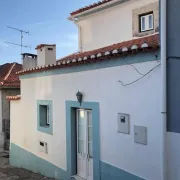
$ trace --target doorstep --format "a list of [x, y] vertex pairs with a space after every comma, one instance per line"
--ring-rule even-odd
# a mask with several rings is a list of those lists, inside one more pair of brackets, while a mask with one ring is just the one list
[[77, 175], [75, 175], [70, 177], [72, 178], [70, 179], [75, 180], [85, 180], [85, 179]]

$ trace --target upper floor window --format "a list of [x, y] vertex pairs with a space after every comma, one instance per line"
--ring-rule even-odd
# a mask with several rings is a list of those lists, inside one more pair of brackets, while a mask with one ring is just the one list
[[153, 34], [159, 32], [159, 1], [156, 2], [147, 4], [147, 5], [133, 9], [132, 14], [132, 27], [133, 37], [141, 37]]
[[145, 15], [140, 15], [140, 24], [139, 22], [140, 26], [140, 32], [142, 32], [149, 31], [154, 29], [154, 18], [153, 13], [149, 13]]

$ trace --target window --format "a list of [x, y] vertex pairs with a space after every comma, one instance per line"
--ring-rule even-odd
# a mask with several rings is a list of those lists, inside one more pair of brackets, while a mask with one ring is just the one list
[[47, 105], [40, 105], [40, 126], [49, 126], [50, 124], [49, 110], [49, 106]]
[[154, 28], [154, 21], [153, 23], [154, 20], [153, 13], [151, 13], [144, 15], [140, 15], [140, 32], [143, 32], [147, 31], [155, 29]]
[[137, 8], [132, 10], [132, 29], [133, 37], [141, 37], [153, 34], [159, 32], [159, 2], [157, 1], [158, 2], [150, 3], [146, 4], [145, 6], [137, 7]]
[[53, 119], [52, 112], [52, 101], [48, 100], [38, 100], [37, 103], [37, 127], [38, 131], [40, 131], [48, 134], [52, 134], [53, 132], [53, 126], [52, 121], [53, 123], [52, 119], [53, 121], [52, 117]]

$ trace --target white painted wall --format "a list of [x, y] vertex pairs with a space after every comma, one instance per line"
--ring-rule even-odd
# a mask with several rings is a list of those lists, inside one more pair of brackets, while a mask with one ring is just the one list
[[85, 17], [79, 20], [78, 24], [81, 28], [81, 33], [82, 51], [87, 51], [99, 48], [117, 43], [124, 41], [133, 39], [132, 24], [132, 10], [139, 8], [151, 3], [159, 1], [157, 0], [133, 0], [127, 2], [105, 10]]
[[[160, 115], [160, 68], [140, 81], [128, 87], [123, 87], [117, 80], [121, 80], [126, 83], [131, 82], [141, 76], [130, 66], [121, 66], [81, 72], [43, 77], [27, 79], [21, 80], [21, 100], [11, 102], [11, 142], [47, 160], [61, 168], [66, 170], [66, 125], [65, 100], [76, 100], [76, 93], [78, 90], [83, 92], [84, 96], [84, 101], [92, 101], [99, 102], [100, 106], [100, 144], [101, 160], [138, 176], [151, 180], [160, 180], [160, 134], [161, 130]], [[46, 134], [37, 131], [37, 109], [36, 99], [53, 100], [53, 128], [54, 134], [53, 136]], [[131, 135], [117, 133], [117, 112], [130, 113], [130, 124]], [[134, 125], [146, 126], [148, 129], [148, 145], [146, 146], [134, 143], [133, 130]], [[158, 63], [155, 61], [136, 64], [134, 65], [143, 73], [148, 71]], [[49, 155], [38, 152], [38, 140], [41, 140], [48, 143]]]
[[0, 89], [0, 151], [1, 153], [4, 149], [4, 133], [2, 131], [2, 92]]

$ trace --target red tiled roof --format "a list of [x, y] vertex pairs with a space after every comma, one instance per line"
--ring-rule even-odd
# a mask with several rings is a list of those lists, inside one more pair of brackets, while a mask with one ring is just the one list
[[17, 63], [7, 63], [3, 65], [0, 65], [0, 87], [4, 86], [5, 87], [20, 87], [20, 81], [18, 75], [16, 75], [16, 72], [22, 70], [22, 65]]
[[42, 71], [45, 71], [53, 69], [63, 68], [71, 66], [76, 66], [81, 64], [92, 63], [93, 63], [121, 56], [140, 52], [144, 51], [144, 52], [148, 51], [157, 50], [159, 47], [159, 34], [154, 34], [156, 35], [153, 35], [128, 41], [123, 42], [115, 44], [105, 47], [90, 51], [79, 53], [75, 53], [58, 60], [56, 64], [47, 65], [30, 69], [27, 69], [17, 72], [17, 74], [24, 74]]
[[6, 96], [6, 99], [9, 100], [20, 100], [21, 98], [21, 96], [19, 95], [15, 96]]
[[[148, 48], [157, 48], [158, 45], [159, 47], [159, 34], [155, 34], [157, 35], [153, 35], [137, 39], [132, 40], [119, 43], [108, 46], [94, 50], [86, 52], [73, 54], [69, 56], [67, 56], [59, 60], [60, 61], [66, 61], [76, 59], [87, 57], [94, 55], [98, 56], [98, 54], [102, 56], [105, 55], [106, 51], [107, 53], [109, 52], [113, 53], [112, 51], [116, 50], [120, 51], [117, 53], [122, 53], [123, 48], [127, 48], [128, 51], [132, 51], [131, 47], [132, 48], [135, 45], [139, 48], [134, 50], [139, 50], [143, 48], [141, 46], [146, 43], [148, 46]], [[114, 54], [116, 54], [115, 52]]]
[[71, 13], [71, 16], [78, 14], [91, 9], [99, 6], [110, 2], [114, 0], [103, 0], [101, 1], [100, 1], [96, 3], [90, 5], [79, 9]]

